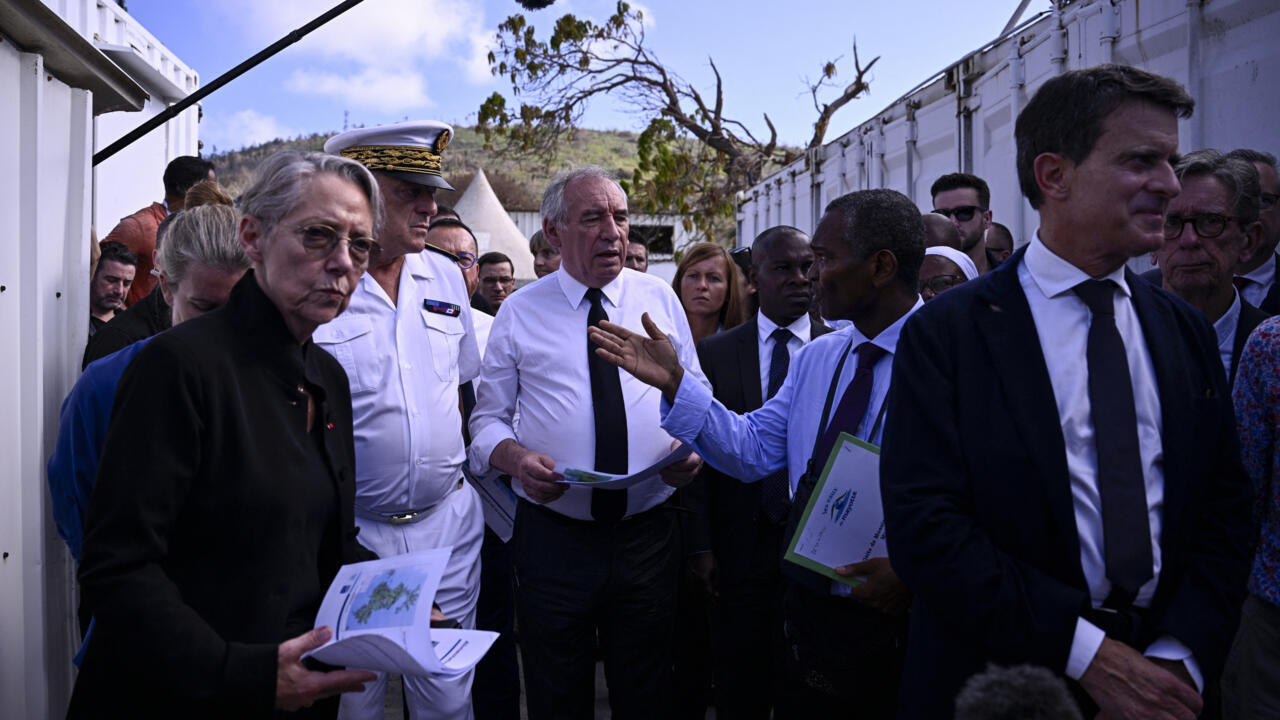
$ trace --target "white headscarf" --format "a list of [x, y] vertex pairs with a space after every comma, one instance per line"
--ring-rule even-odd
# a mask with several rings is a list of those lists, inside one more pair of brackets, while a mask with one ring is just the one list
[[945, 246], [934, 246], [926, 248], [925, 255], [934, 255], [943, 257], [951, 261], [958, 266], [967, 280], [971, 280], [976, 279], [979, 275], [976, 265], [966, 254], [956, 249]]

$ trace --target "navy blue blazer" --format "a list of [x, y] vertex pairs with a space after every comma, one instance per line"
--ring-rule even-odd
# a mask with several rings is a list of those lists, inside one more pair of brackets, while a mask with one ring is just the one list
[[[1077, 619], [1091, 602], [1082, 568], [1064, 444], [1053, 391], [1031, 312], [1016, 273], [1026, 249], [987, 275], [946, 292], [916, 313], [904, 327], [895, 359], [882, 452], [881, 479], [891, 562], [914, 596], [899, 718], [952, 717], [954, 697], [965, 679], [989, 663], [1033, 663], [1061, 673], [1065, 668]], [[1127, 278], [1155, 370], [1161, 397], [1165, 484], [1161, 542], [1163, 565], [1143, 641], [1170, 634], [1189, 647], [1207, 678], [1217, 677], [1236, 626], [1250, 561], [1250, 485], [1240, 464], [1229, 392], [1211, 328], [1202, 315], [1182, 301], [1129, 273]]]

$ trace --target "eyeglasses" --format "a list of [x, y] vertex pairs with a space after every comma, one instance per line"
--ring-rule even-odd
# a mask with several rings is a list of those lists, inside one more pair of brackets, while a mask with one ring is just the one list
[[456, 262], [459, 268], [464, 270], [469, 269], [475, 265], [477, 258], [473, 253], [462, 251], [455, 253], [457, 259]]
[[342, 240], [346, 240], [348, 247], [347, 253], [356, 266], [367, 266], [370, 260], [380, 254], [380, 246], [372, 237], [343, 237], [334, 229], [323, 225], [298, 226], [294, 229], [302, 238], [302, 245], [309, 255], [317, 258], [328, 257]]
[[1235, 217], [1212, 213], [1205, 213], [1187, 217], [1171, 214], [1166, 217], [1163, 228], [1163, 235], [1166, 240], [1174, 240], [1181, 236], [1187, 223], [1191, 223], [1196, 233], [1200, 238], [1207, 239], [1216, 238], [1222, 234], [1230, 221], [1240, 219]]
[[967, 205], [951, 208], [936, 208], [931, 211], [949, 218], [953, 216], [957, 220], [961, 222], [967, 222], [973, 219], [975, 214], [981, 212], [985, 212], [987, 209], [976, 205]]
[[1280, 195], [1273, 193], [1261, 193], [1260, 200], [1261, 209], [1267, 210], [1276, 206], [1278, 200], [1280, 200]]
[[959, 284], [965, 281], [965, 277], [947, 274], [934, 276], [922, 282], [919, 289], [922, 293], [926, 288], [933, 293], [938, 294]]

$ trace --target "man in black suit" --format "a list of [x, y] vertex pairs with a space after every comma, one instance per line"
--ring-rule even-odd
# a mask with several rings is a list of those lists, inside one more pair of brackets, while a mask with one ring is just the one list
[[1174, 168], [1181, 184], [1181, 193], [1169, 204], [1162, 247], [1152, 254], [1161, 271], [1163, 288], [1186, 301], [1205, 314], [1213, 326], [1229, 387], [1233, 385], [1238, 361], [1249, 333], [1269, 315], [1242, 299], [1232, 283], [1232, 269], [1250, 260], [1260, 245], [1262, 226], [1259, 220], [1260, 193], [1257, 172], [1249, 162], [1225, 156], [1213, 150], [1201, 150], [1187, 154]]
[[1260, 246], [1252, 258], [1242, 261], [1236, 269], [1236, 285], [1244, 299], [1270, 315], [1280, 313], [1280, 283], [1276, 282], [1277, 272], [1280, 268], [1280, 256], [1275, 255], [1280, 239], [1280, 177], [1277, 172], [1277, 160], [1273, 154], [1251, 149], [1236, 149], [1227, 153], [1227, 157], [1243, 160], [1252, 164], [1258, 173], [1260, 184], [1260, 219], [1262, 226]]
[[[767, 718], [784, 691], [779, 685], [783, 668], [783, 651], [780, 562], [784, 548], [784, 530], [790, 499], [785, 469], [754, 483], [746, 483], [705, 466], [698, 481], [681, 490], [691, 511], [686, 524], [686, 562], [716, 601], [711, 614], [716, 711], [719, 718]], [[755, 411], [780, 388], [792, 355], [812, 339], [831, 331], [808, 317], [814, 291], [808, 274], [815, 259], [807, 235], [795, 227], [777, 226], [760, 233], [751, 246], [751, 280], [757, 289], [760, 311], [741, 326], [706, 338], [698, 344], [699, 360], [718, 400], [735, 413]]]
[[1108, 65], [1061, 74], [1045, 82], [1018, 118], [1015, 131], [1020, 186], [1042, 219], [1036, 237], [991, 274], [946, 292], [907, 322], [896, 353], [880, 471], [891, 564], [914, 593], [899, 718], [949, 718], [961, 683], [989, 663], [1041, 665], [1068, 677], [1087, 718], [1192, 718], [1201, 710], [1203, 683], [1218, 676], [1237, 621], [1249, 565], [1250, 490], [1238, 457], [1231, 405], [1212, 330], [1203, 315], [1125, 271], [1124, 262], [1162, 245], [1165, 209], [1180, 188], [1171, 166], [1178, 149], [1177, 118], [1190, 116], [1195, 102], [1176, 82], [1131, 67]]

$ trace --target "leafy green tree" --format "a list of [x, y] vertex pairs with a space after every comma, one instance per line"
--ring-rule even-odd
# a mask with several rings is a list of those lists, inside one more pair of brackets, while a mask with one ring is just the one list
[[[513, 102], [497, 91], [484, 101], [479, 111], [479, 125], [488, 145], [541, 160], [553, 158], [559, 145], [573, 136], [590, 101], [602, 95], [620, 99], [647, 118], [647, 126], [638, 139], [638, 169], [625, 186], [633, 202], [646, 212], [675, 212], [685, 216], [686, 228], [722, 242], [732, 238], [736, 196], [770, 171], [795, 159], [799, 151], [779, 144], [776, 129], [767, 114], [763, 115], [768, 137], [757, 137], [743, 122], [725, 115], [723, 85], [719, 71], [712, 59], [707, 60], [715, 79], [714, 92], [705, 96], [646, 47], [642, 12], [618, 1], [614, 14], [599, 23], [565, 14], [557, 20], [549, 38], [541, 39], [523, 14], [512, 15], [499, 25], [495, 50], [488, 55], [492, 72], [510, 82]], [[866, 75], [878, 58], [862, 66], [853, 47], [854, 81], [841, 87], [835, 83], [839, 58], [823, 63], [818, 81], [807, 81], [817, 115], [808, 148], [821, 147], [833, 113], [868, 90]], [[522, 1], [525, 8], [541, 4]]]

